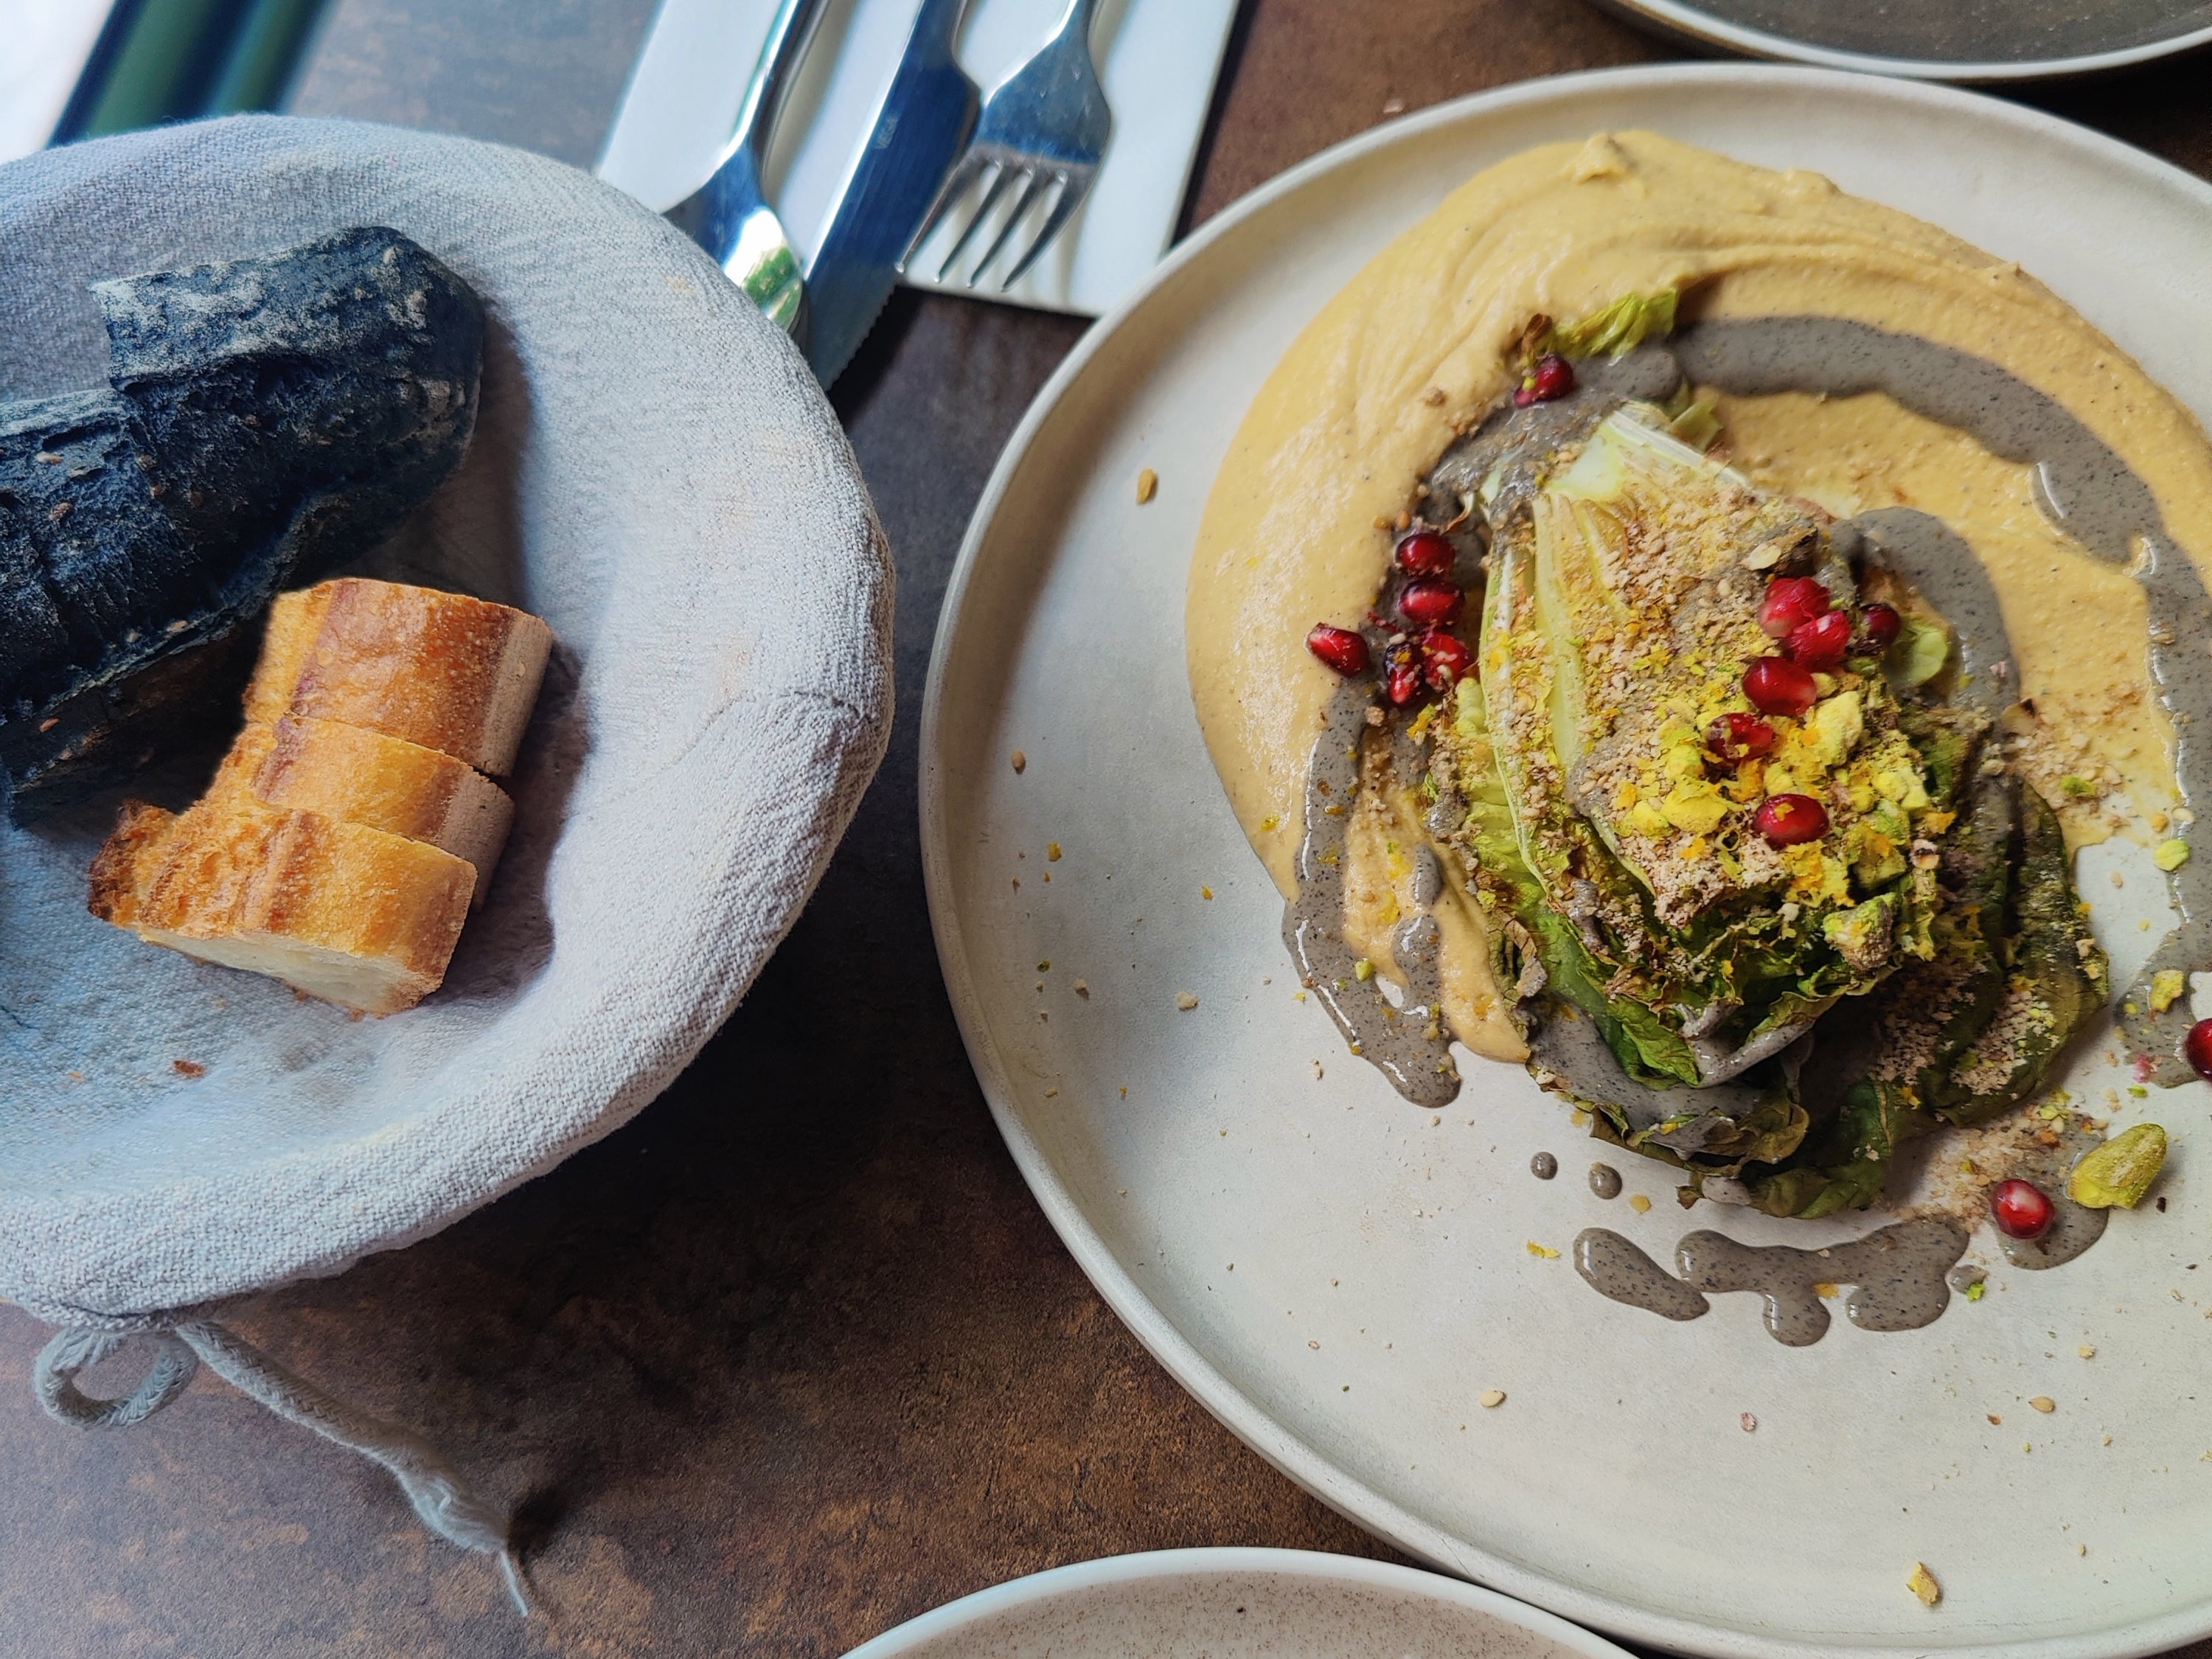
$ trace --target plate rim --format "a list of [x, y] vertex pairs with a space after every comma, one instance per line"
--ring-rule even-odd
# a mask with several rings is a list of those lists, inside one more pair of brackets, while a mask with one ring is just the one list
[[1547, 1610], [1460, 1578], [1401, 1564], [1326, 1552], [1243, 1546], [1218, 1546], [1158, 1550], [1091, 1559], [1005, 1580], [938, 1607], [885, 1631], [849, 1651], [845, 1659], [897, 1659], [924, 1643], [958, 1633], [983, 1618], [1099, 1586], [1206, 1574], [1262, 1573], [1352, 1587], [1395, 1589], [1488, 1613], [1515, 1627], [1540, 1635], [1591, 1659], [1632, 1659], [1617, 1644]]
[[[1540, 77], [1462, 96], [1366, 130], [1308, 157], [1237, 199], [1177, 245], [1141, 283], [1085, 333], [1033, 399], [999, 455], [962, 540], [933, 629], [917, 742], [917, 811], [927, 902], [946, 993], [981, 1091], [1031, 1195], [1097, 1291], [1139, 1342], [1206, 1410], [1278, 1471], [1357, 1525], [1425, 1563], [1571, 1622], [1629, 1640], [1723, 1659], [1832, 1655], [1836, 1645], [1708, 1624], [1594, 1591], [1456, 1539], [1344, 1471], [1279, 1422], [1206, 1358], [1122, 1267], [1015, 1110], [1008, 1071], [990, 1037], [955, 907], [945, 819], [945, 775], [940, 764], [946, 666], [993, 522], [1045, 424], [1131, 319], [1239, 227], [1328, 173], [1465, 118], [1594, 90], [1672, 83], [1723, 91], [1762, 82], [1838, 90], [1953, 112], [2075, 145], [2106, 162], [2194, 196], [2212, 213], [2212, 184], [2157, 156], [2076, 123], [1989, 94], [1937, 82], [1801, 65], [1753, 63], [1679, 63], [1626, 66]], [[1989, 1634], [1968, 1645], [1854, 1644], [1854, 1653], [1970, 1659], [2148, 1659], [2212, 1634], [2212, 1594], [2191, 1608], [2081, 1632], [2015, 1640]]]
[[2064, 58], [2016, 61], [1957, 61], [1891, 56], [1826, 47], [1784, 34], [1726, 21], [1684, 0], [1600, 0], [1601, 4], [1632, 21], [1654, 26], [1700, 45], [1775, 61], [1922, 81], [1982, 85], [2070, 78], [2133, 67], [2184, 54], [2212, 43], [2212, 24], [2138, 46]]

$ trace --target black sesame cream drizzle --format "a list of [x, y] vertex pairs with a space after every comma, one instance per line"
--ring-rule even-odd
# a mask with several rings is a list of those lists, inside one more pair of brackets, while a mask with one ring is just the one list
[[1433, 916], [1419, 913], [1401, 924], [1391, 939], [1393, 957], [1407, 983], [1403, 1006], [1394, 1006], [1383, 994], [1382, 975], [1360, 960], [1343, 937], [1345, 868], [1352, 812], [1357, 800], [1367, 712], [1375, 706], [1372, 675], [1359, 675], [1340, 684], [1325, 712], [1326, 727], [1313, 752], [1305, 792], [1304, 832], [1297, 859], [1297, 890], [1286, 908], [1283, 933], [1304, 983], [1327, 1010], [1353, 1051], [1378, 1066], [1404, 1097], [1422, 1106], [1442, 1106], [1455, 1097], [1461, 1085], [1439, 1005], [1438, 928]]

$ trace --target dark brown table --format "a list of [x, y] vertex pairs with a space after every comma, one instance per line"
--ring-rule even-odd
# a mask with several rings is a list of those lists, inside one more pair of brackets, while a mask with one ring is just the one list
[[[832, 1655], [944, 1601], [1024, 1572], [1116, 1553], [1195, 1545], [1273, 1545], [1389, 1557], [1392, 1552], [1272, 1471], [1180, 1390], [1105, 1309], [1029, 1200], [975, 1087], [943, 993], [924, 907], [915, 826], [915, 723], [933, 622], [963, 526], [1001, 444], [1082, 325], [994, 306], [901, 294], [836, 394], [898, 557], [898, 717], [888, 760], [812, 905], [735, 1018], [667, 1095], [622, 1132], [431, 1241], [239, 1309], [232, 1322], [269, 1351], [353, 1401], [431, 1433], [491, 1495], [516, 1504], [536, 1578], [562, 1611], [557, 1632], [514, 1618], [488, 1564], [428, 1538], [380, 1472], [283, 1424], [204, 1375], [184, 1400], [143, 1428], [90, 1435], [47, 1420], [27, 1386], [43, 1327], [0, 1306], [0, 1655], [321, 1656]], [[1401, 111], [1528, 76], [1667, 57], [1667, 48], [1571, 0], [1247, 0], [1185, 216], [1192, 225], [1302, 157]], [[298, 83], [292, 107], [469, 133], [591, 163], [653, 9], [651, 0], [337, 0]], [[2202, 61], [2032, 98], [2212, 176]]]

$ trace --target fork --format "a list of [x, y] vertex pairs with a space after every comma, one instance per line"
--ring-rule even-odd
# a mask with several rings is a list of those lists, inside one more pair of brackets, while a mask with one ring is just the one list
[[1056, 187], [1058, 194], [1042, 225], [1001, 283], [1001, 293], [1010, 289], [1047, 247], [1087, 196], [1112, 127], [1111, 113], [1091, 56], [1090, 37], [1097, 0], [1071, 0], [1051, 40], [989, 93], [969, 147], [941, 187], [900, 264], [913, 256], [951, 206], [988, 174], [991, 179], [981, 203], [937, 270], [943, 281], [1007, 189], [1019, 179], [1021, 189], [995, 240], [967, 276], [971, 289], [999, 257], [1040, 195]]
[[798, 257], [764, 192], [768, 145], [826, 7], [823, 0], [779, 0], [744, 96], [734, 132], [722, 151], [711, 177], [691, 196], [666, 211], [665, 217], [705, 249], [775, 323], [803, 339], [805, 290]]

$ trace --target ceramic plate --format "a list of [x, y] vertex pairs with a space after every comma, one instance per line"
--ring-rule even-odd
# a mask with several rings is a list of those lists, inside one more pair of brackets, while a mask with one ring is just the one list
[[[2063, 1272], [2012, 1272], [1980, 1233], [1968, 1259], [1991, 1264], [1988, 1295], [1911, 1334], [1838, 1329], [1810, 1348], [1780, 1347], [1746, 1296], [1684, 1325], [1603, 1301], [1578, 1280], [1564, 1251], [1583, 1225], [1612, 1225], [1662, 1258], [1692, 1224], [1817, 1247], [1848, 1236], [1853, 1224], [1780, 1222], [1707, 1205], [1686, 1219], [1662, 1166], [1615, 1157], [1650, 1211], [1598, 1200], [1579, 1176], [1598, 1151], [1517, 1069], [1468, 1061], [1462, 1098], [1440, 1115], [1410, 1108], [1294, 992], [1275, 890], [1239, 831], [1204, 750], [1185, 679], [1182, 621], [1186, 570], [1202, 505], [1231, 433], [1276, 358], [1320, 305], [1375, 252], [1477, 169], [1531, 144], [1638, 125], [1771, 167], [1803, 167], [1944, 226], [2044, 278], [2203, 415], [2212, 410], [2212, 187], [2112, 142], [2017, 106], [1916, 83], [1754, 66], [1673, 66], [1534, 82], [1435, 109], [1316, 157], [1212, 222], [1079, 345], [1025, 418], [978, 507], [942, 617], [924, 714], [921, 830], [942, 964], [981, 1083], [1037, 1200], [1104, 1296], [1172, 1372], [1261, 1453], [1331, 1504], [1420, 1557], [1589, 1625], [1693, 1652], [2148, 1654], [2212, 1631], [2212, 1412], [2194, 1397], [2212, 1343], [2192, 1164], [2212, 1127], [2201, 1085], [2146, 1103], [2177, 1137], [2163, 1217], [2130, 1216]], [[2082, 875], [2124, 984], [2154, 938], [2125, 907], [2157, 881], [2108, 888], [2108, 847], [2085, 854]], [[1920, 1561], [1945, 1589], [1931, 1612], [1905, 1587]], [[1543, 1149], [1569, 1173], [1544, 1183], [1527, 1171]], [[1135, 482], [1155, 468], [1158, 497], [1139, 507]], [[2070, 1078], [2094, 1097], [2115, 1074]]]
[[939, 1608], [861, 1646], [848, 1659], [1628, 1659], [1621, 1649], [1548, 1614], [1485, 1590], [1395, 1565], [1315, 1553], [1227, 1548], [1159, 1552], [1085, 1562], [1012, 1581]]
[[1746, 55], [1920, 78], [1984, 82], [2053, 78], [2135, 65], [2212, 43], [2212, 5], [2205, 0], [2108, 0], [2087, 6], [2073, 0], [1952, 0], [1914, 5], [1856, 5], [1822, 0], [1601, 0], [1613, 9], [1670, 36]]

